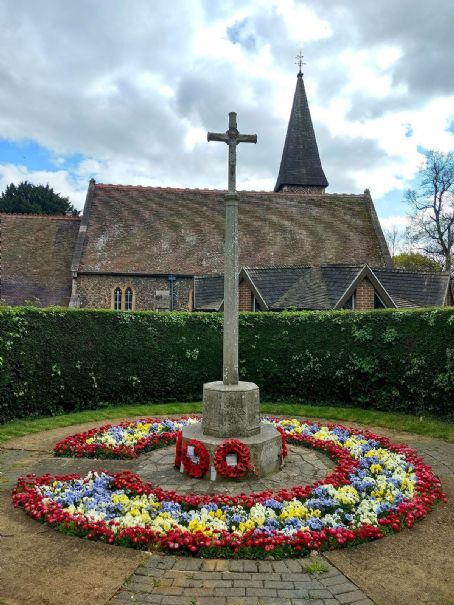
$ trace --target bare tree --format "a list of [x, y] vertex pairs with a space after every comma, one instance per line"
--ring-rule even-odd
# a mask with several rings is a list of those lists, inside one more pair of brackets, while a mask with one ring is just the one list
[[396, 226], [398, 225], [394, 225], [389, 228], [384, 230], [384, 235], [392, 258], [396, 255], [401, 248], [405, 238], [405, 234]]
[[425, 161], [419, 172], [421, 180], [418, 190], [410, 190], [406, 192], [406, 199], [411, 206], [410, 223], [408, 233], [411, 240], [421, 251], [433, 258], [442, 261], [443, 266], [446, 271], [452, 271], [454, 248], [454, 152], [444, 153], [433, 149], [425, 153]]

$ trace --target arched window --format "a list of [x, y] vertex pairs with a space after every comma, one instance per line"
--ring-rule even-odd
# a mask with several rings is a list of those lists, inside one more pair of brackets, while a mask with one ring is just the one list
[[133, 308], [133, 293], [132, 288], [128, 287], [125, 292], [125, 311], [131, 311]]
[[114, 291], [113, 304], [114, 310], [120, 311], [122, 307], [122, 291], [120, 287], [116, 287]]

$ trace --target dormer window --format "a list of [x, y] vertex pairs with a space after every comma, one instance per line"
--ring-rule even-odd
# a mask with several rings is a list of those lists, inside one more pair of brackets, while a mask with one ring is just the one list
[[375, 309], [382, 308], [386, 308], [386, 306], [383, 301], [377, 293], [375, 290], [374, 295], [374, 307]]
[[261, 311], [262, 310], [259, 303], [253, 293], [251, 293], [251, 310], [257, 312]]
[[354, 292], [351, 297], [346, 301], [342, 308], [345, 309], [350, 310], [354, 310], [356, 306], [356, 297]]
[[133, 292], [132, 290], [129, 286], [125, 291], [125, 311], [132, 311], [133, 309]]
[[119, 311], [122, 309], [122, 291], [120, 287], [118, 287], [114, 289], [113, 306], [114, 310]]

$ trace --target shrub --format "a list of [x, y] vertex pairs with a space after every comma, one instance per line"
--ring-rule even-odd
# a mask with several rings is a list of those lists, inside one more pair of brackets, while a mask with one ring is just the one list
[[[0, 423], [15, 418], [99, 407], [104, 403], [120, 403], [201, 400], [203, 383], [222, 378], [222, 314], [141, 312], [124, 313], [107, 310], [39, 309], [27, 307], [0, 308]], [[256, 382], [260, 387], [262, 400], [287, 400], [336, 403], [376, 409], [453, 416], [454, 385], [454, 309], [402, 310], [260, 313], [241, 313], [240, 318], [240, 374], [242, 379]]]

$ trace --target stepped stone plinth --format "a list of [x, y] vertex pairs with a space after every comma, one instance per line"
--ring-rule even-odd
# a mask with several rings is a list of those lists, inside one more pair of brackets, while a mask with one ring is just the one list
[[[211, 466], [213, 466], [215, 448], [229, 438], [238, 439], [248, 447], [254, 472], [257, 477], [264, 477], [272, 474], [280, 470], [282, 462], [281, 454], [282, 450], [282, 440], [279, 431], [272, 425], [260, 422], [260, 408], [259, 387], [252, 382], [240, 382], [234, 385], [227, 385], [219, 381], [204, 384], [203, 413], [202, 424], [188, 425], [183, 428], [182, 435], [183, 442], [195, 439], [203, 443], [209, 453]], [[222, 477], [217, 476], [212, 480], [220, 480]]]
[[[249, 437], [234, 437], [240, 439], [249, 449], [251, 463], [254, 469], [254, 474], [258, 477], [266, 477], [280, 470], [281, 466], [281, 455], [282, 443], [281, 436], [275, 427], [269, 424], [262, 423], [259, 427], [259, 432]], [[217, 437], [206, 435], [203, 431], [201, 424], [193, 424], [184, 427], [182, 436], [183, 442], [193, 439], [201, 441], [209, 453], [210, 457], [211, 465], [214, 458], [214, 452], [217, 446], [223, 443], [227, 437]], [[224, 481], [226, 480], [218, 475], [213, 480], [220, 480]], [[234, 481], [241, 481], [241, 479], [237, 479]], [[210, 476], [210, 470], [207, 475]], [[249, 476], [243, 479], [249, 479]]]

